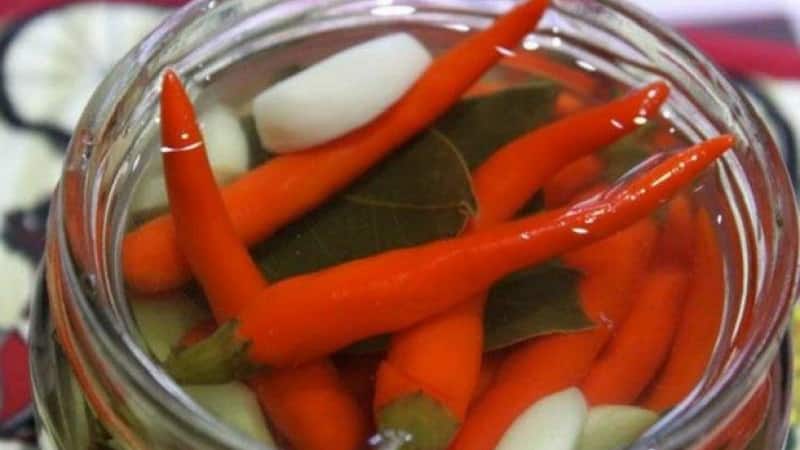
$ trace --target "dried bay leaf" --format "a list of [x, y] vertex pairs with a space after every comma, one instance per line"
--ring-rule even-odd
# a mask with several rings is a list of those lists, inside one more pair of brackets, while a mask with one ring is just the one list
[[550, 262], [517, 272], [503, 279], [492, 287], [486, 306], [484, 317], [484, 327], [485, 331], [484, 348], [489, 351], [506, 347], [540, 335], [583, 330], [594, 326], [581, 307], [578, 285], [582, 273], [555, 262]]
[[[497, 283], [490, 290], [484, 313], [484, 351], [491, 351], [507, 347], [534, 337], [550, 334], [580, 331], [591, 328], [595, 325], [583, 311], [578, 290], [578, 284], [582, 276], [580, 272], [565, 266], [556, 261], [551, 261], [510, 275]], [[359, 342], [342, 351], [348, 354], [373, 354], [385, 351], [389, 343], [389, 336], [382, 335]]]
[[554, 104], [560, 88], [551, 81], [538, 80], [527, 84], [503, 90], [492, 94], [470, 98], [455, 105], [447, 114], [437, 121], [434, 127], [447, 137], [462, 154], [471, 170], [476, 168], [490, 156], [493, 152], [522, 135], [537, 128], [550, 121], [554, 116]]
[[600, 154], [601, 158], [606, 162], [606, 170], [603, 176], [607, 182], [613, 183], [626, 174], [632, 169], [651, 157], [652, 153], [648, 151], [648, 141], [655, 130], [656, 126], [654, 122], [650, 122], [639, 127], [610, 146], [602, 150]]
[[436, 132], [427, 132], [418, 137], [405, 148], [394, 154], [345, 191], [318, 209], [284, 228], [267, 241], [254, 247], [253, 253], [269, 280], [277, 280], [399, 248], [412, 246], [457, 235], [475, 211], [475, 201], [471, 188], [469, 171], [460, 155], [444, 137]]
[[470, 170], [503, 145], [551, 119], [558, 87], [551, 82], [538, 81], [490, 95], [468, 99], [457, 104], [428, 130], [420, 134], [364, 176], [349, 188], [318, 209], [286, 227], [252, 250], [266, 276], [273, 281], [395, 249], [412, 246], [457, 235], [475, 211], [476, 206], [470, 183]]
[[[398, 248], [412, 246], [457, 235], [475, 211], [475, 199], [471, 189], [469, 170], [479, 166], [493, 152], [511, 141], [551, 120], [558, 88], [554, 83], [541, 81], [493, 94], [461, 101], [427, 131], [419, 135], [343, 192], [321, 207], [287, 227], [253, 250], [266, 275], [272, 280], [315, 271], [326, 267]], [[487, 305], [486, 335], [488, 349], [500, 348], [541, 334], [579, 330], [592, 326], [581, 309], [577, 293], [577, 275], [565, 268], [548, 264], [511, 275], [492, 288]], [[359, 343], [346, 350], [355, 353], [370, 353], [384, 350], [388, 342], [387, 335]], [[542, 207], [541, 196], [534, 196], [520, 215], [535, 214]]]

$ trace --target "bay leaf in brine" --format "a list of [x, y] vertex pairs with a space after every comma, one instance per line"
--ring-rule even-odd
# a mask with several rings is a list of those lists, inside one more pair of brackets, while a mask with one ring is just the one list
[[639, 126], [638, 128], [608, 147], [602, 150], [600, 154], [606, 163], [607, 167], [604, 177], [607, 182], [613, 183], [650, 157], [652, 153], [648, 151], [648, 146], [647, 142], [657, 127], [656, 123], [651, 121], [644, 125]]
[[[578, 271], [565, 266], [557, 261], [551, 261], [534, 267], [516, 272], [499, 281], [490, 290], [484, 312], [484, 351], [491, 351], [507, 347], [534, 337], [558, 333], [575, 332], [591, 328], [595, 325], [585, 313], [581, 305], [578, 287], [582, 274]], [[390, 336], [382, 335], [361, 341], [348, 347], [341, 352], [345, 354], [373, 354], [382, 352], [388, 348]]]
[[552, 82], [536, 81], [524, 86], [513, 88], [490, 95], [464, 100], [456, 105], [429, 129], [412, 140], [342, 193], [254, 248], [254, 254], [266, 275], [272, 280], [315, 271], [334, 265], [398, 248], [407, 247], [457, 235], [475, 211], [475, 200], [471, 189], [469, 169], [476, 166], [503, 145], [551, 119], [558, 87]]
[[471, 170], [476, 168], [494, 152], [506, 144], [552, 120], [554, 113], [554, 107], [559, 88], [554, 82], [543, 80], [538, 80], [530, 83], [491, 94], [467, 99], [457, 104], [445, 115], [435, 123], [434, 128], [447, 137], [461, 153]]
[[252, 251], [269, 280], [277, 280], [399, 248], [412, 246], [457, 235], [475, 211], [475, 204], [469, 172], [460, 154], [446, 138], [436, 131], [428, 131], [417, 137], [408, 145], [377, 166], [348, 189], [318, 209], [286, 227], [265, 242], [255, 247]]
[[534, 337], [548, 334], [579, 331], [593, 327], [593, 323], [586, 315], [581, 306], [578, 289], [581, 273], [555, 262], [549, 262], [538, 266], [517, 272], [505, 278], [492, 287], [487, 301], [484, 318], [484, 349], [489, 351], [507, 347]]

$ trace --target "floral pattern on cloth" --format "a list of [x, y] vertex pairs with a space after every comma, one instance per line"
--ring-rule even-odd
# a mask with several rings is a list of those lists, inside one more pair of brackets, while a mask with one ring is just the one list
[[0, 1], [0, 68], [3, 72], [0, 105], [0, 244], [0, 358], [0, 450], [19, 450], [45, 446], [36, 442], [32, 405], [32, 393], [28, 369], [27, 328], [27, 304], [35, 283], [36, 269], [44, 248], [44, 238], [50, 197], [60, 177], [63, 154], [70, 132], [94, 89], [114, 63], [161, 21], [168, 7], [179, 6], [184, 0], [117, 1], [31, 0], [13, 1]]
[[[27, 331], [27, 302], [33, 288], [37, 264], [44, 247], [44, 235], [50, 195], [60, 175], [63, 152], [69, 133], [91, 92], [113, 63], [163, 16], [166, 7], [179, 6], [184, 0], [154, 0], [131, 3], [121, 0], [113, 0], [102, 3], [70, 0], [0, 0], [0, 46], [6, 58], [0, 58], [4, 75], [0, 79], [14, 86], [0, 86], [0, 91], [9, 90], [0, 101], [0, 264], [0, 369], [0, 450], [21, 450], [37, 446], [32, 416], [30, 379], [28, 375], [28, 352], [25, 342]], [[759, 78], [758, 82], [743, 79], [741, 84], [772, 122], [793, 175], [797, 174], [794, 130], [800, 129], [800, 82]], [[47, 59], [43, 54], [56, 54], [78, 66], [79, 81], [54, 89], [54, 80], [64, 76], [55, 62]], [[18, 39], [25, 39], [35, 49], [29, 54], [13, 46]], [[49, 93], [31, 97], [30, 92], [44, 89]], [[7, 66], [10, 54], [20, 64]], [[115, 39], [124, 39], [127, 45], [119, 45]], [[800, 333], [800, 313], [795, 329]], [[29, 67], [35, 68], [37, 73], [25, 72]], [[76, 40], [75, 32], [85, 40]]]

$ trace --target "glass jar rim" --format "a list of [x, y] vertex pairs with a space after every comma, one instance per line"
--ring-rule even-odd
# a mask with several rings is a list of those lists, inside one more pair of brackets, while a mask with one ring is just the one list
[[[644, 450], [656, 443], [664, 448], [682, 448], [700, 437], [706, 431], [704, 424], [719, 421], [754, 387], [771, 363], [789, 319], [789, 306], [798, 293], [798, 276], [795, 268], [782, 283], [772, 279], [775, 286], [770, 291], [785, 300], [776, 311], [773, 322], [758, 332], [742, 351], [751, 353], [752, 357], [739, 362], [728, 375], [703, 401], [677, 408], [666, 416], [659, 426], [649, 432], [632, 448]], [[88, 295], [77, 295], [81, 316], [112, 365], [137, 393], [157, 410], [195, 435], [227, 447], [236, 448], [256, 444], [229, 433], [229, 429], [197, 408], [137, 345], [134, 341], [120, 336], [120, 329], [107, 314], [94, 308]], [[86, 108], [78, 126], [78, 130], [105, 130], [109, 123], [116, 119], [125, 91], [135, 88], [138, 74], [169, 42], [176, 33], [214, 8], [238, 0], [194, 0], [169, 16], [158, 28], [120, 62], [98, 89]], [[688, 63], [695, 64], [712, 80], [729, 105], [738, 105], [759, 133], [769, 137], [766, 126], [753, 108], [719, 70], [681, 37], [646, 13], [622, 0], [591, 0], [641, 25], [664, 46], [668, 47]], [[78, 131], [71, 142], [66, 165], [84, 171], [92, 159], [91, 150], [103, 137], [102, 131], [88, 140]], [[794, 196], [778, 153], [773, 151], [767, 155], [767, 169], [774, 170], [773, 188], [780, 196]], [[308, 2], [301, 0], [284, 0], [280, 3], [296, 6], [286, 11], [299, 16], [344, 1]], [[87, 224], [96, 213], [96, 194], [88, 184], [82, 193], [84, 200], [81, 204]], [[61, 243], [60, 253], [68, 255], [75, 239], [62, 227], [51, 227]], [[95, 277], [92, 281], [93, 295], [102, 298], [113, 298], [115, 289]], [[512, 1], [475, 1], [472, 7], [480, 8], [482, 4], [492, 4], [484, 12], [500, 13], [514, 5]], [[797, 215], [792, 201], [782, 226], [796, 237], [798, 233]], [[53, 215], [63, 216], [67, 207], [62, 188], [53, 209]], [[61, 260], [72, 273], [76, 285], [81, 285], [79, 271], [68, 257]], [[791, 247], [782, 256], [793, 262], [790, 266], [797, 268], [798, 250]], [[568, 0], [554, 0], [553, 8], [560, 12], [569, 12], [569, 8], [563, 9]], [[95, 229], [83, 227], [87, 237], [99, 239]], [[90, 263], [85, 271], [97, 275], [100, 268]]]

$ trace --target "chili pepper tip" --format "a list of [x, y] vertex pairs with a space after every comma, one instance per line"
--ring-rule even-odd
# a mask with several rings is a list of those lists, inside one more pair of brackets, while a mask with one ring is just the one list
[[198, 146], [202, 141], [202, 136], [197, 125], [194, 108], [179, 77], [171, 68], [165, 72], [162, 82], [161, 99], [161, 131], [162, 145], [165, 149], [176, 150], [190, 149]]

